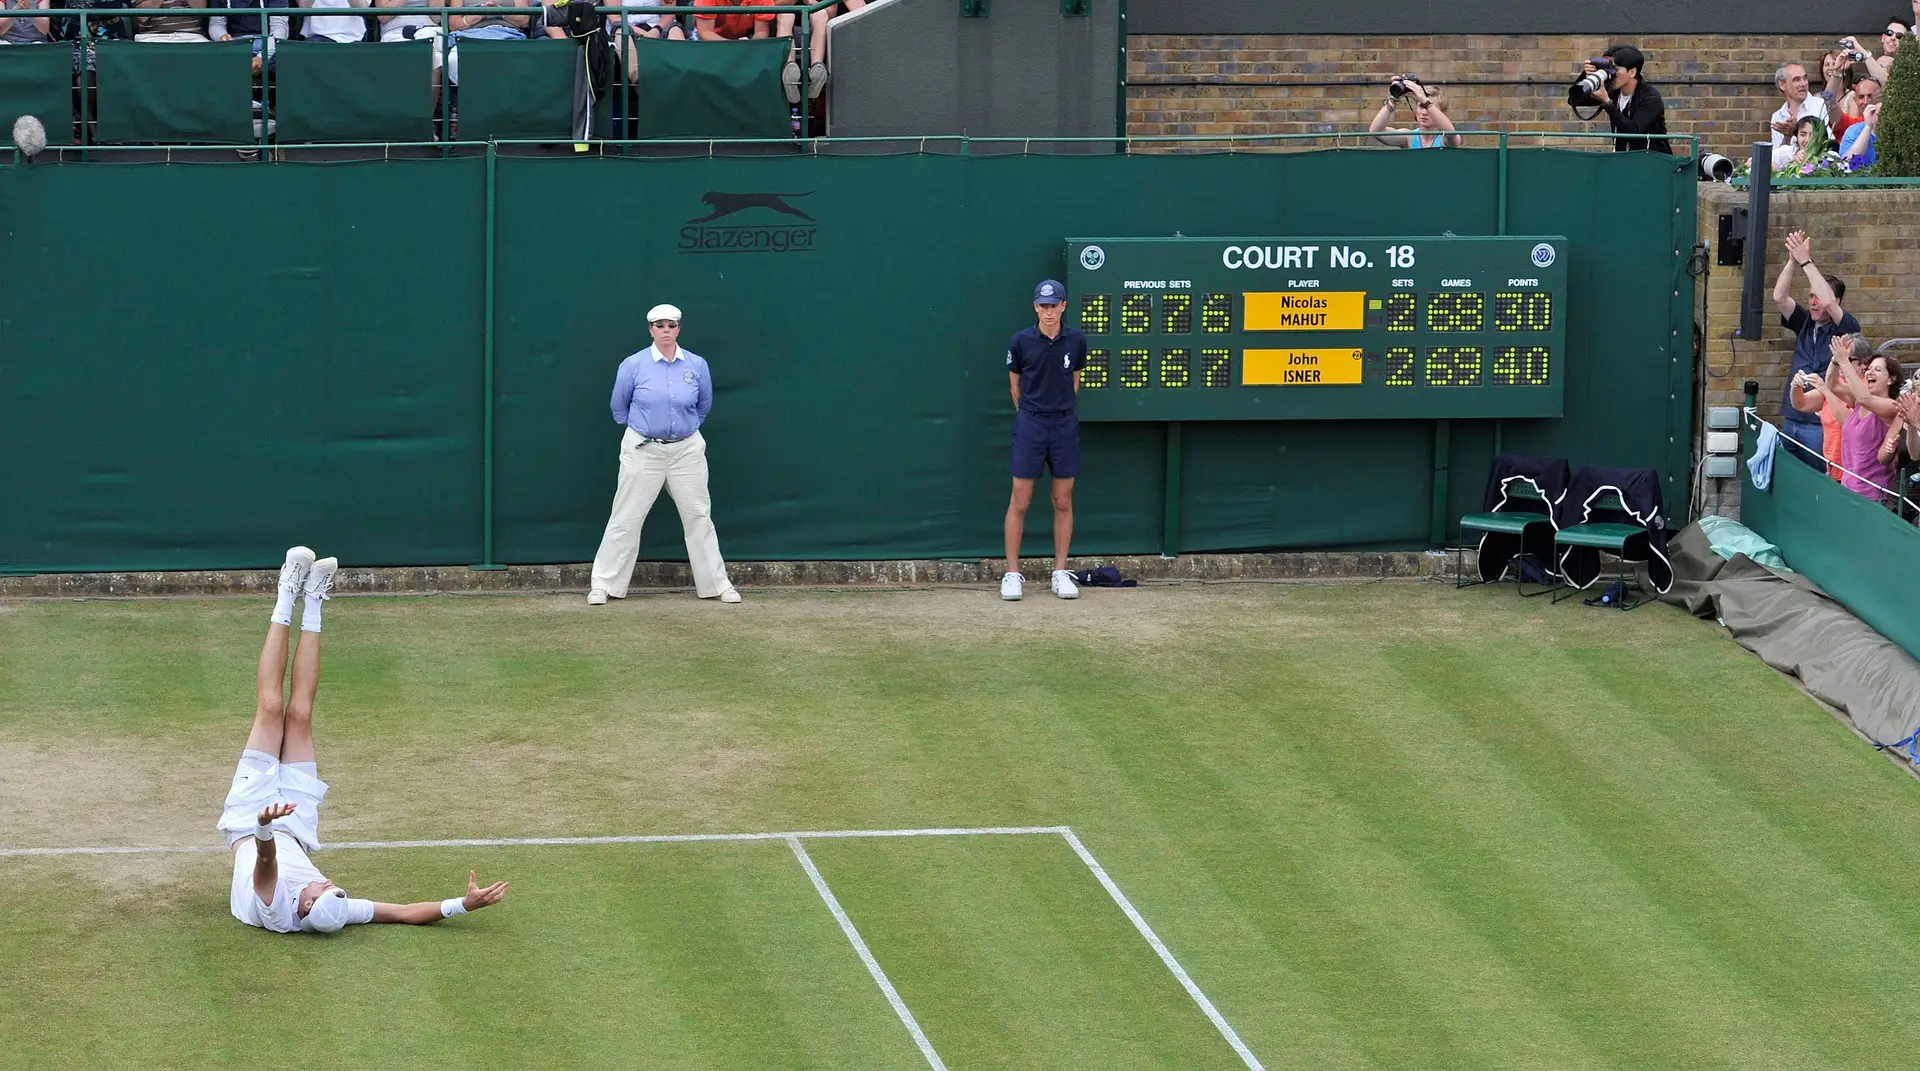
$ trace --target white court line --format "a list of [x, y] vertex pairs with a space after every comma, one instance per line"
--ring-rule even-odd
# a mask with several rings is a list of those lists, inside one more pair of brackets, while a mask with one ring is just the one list
[[1173, 974], [1247, 1066], [1254, 1071], [1264, 1071], [1263, 1066], [1230, 1025], [1184, 969], [1091, 853], [1070, 829], [1065, 829], [1062, 835]]
[[[950, 827], [899, 829], [607, 836], [559, 838], [481, 838], [425, 840], [337, 842], [326, 845], [324, 850], [480, 847], [561, 846], [752, 841], [863, 838], [1004, 835], [1069, 834], [1065, 826], [1030, 827]], [[25, 857], [230, 852], [227, 846], [203, 844], [180, 846], [135, 846], [0, 848], [0, 858]]]
[[787, 842], [817, 891], [900, 1019], [907, 1029], [933, 1071], [947, 1071], [946, 1067], [825, 881], [797, 836], [787, 838]]

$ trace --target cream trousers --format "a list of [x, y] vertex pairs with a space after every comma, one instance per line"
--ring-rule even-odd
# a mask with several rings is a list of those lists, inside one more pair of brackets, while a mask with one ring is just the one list
[[698, 432], [679, 443], [642, 445], [639, 434], [628, 427], [621, 440], [617, 489], [610, 517], [593, 565], [591, 585], [615, 598], [625, 598], [636, 563], [643, 524], [663, 485], [680, 513], [691, 570], [699, 597], [714, 598], [731, 588], [712, 524], [705, 440]]

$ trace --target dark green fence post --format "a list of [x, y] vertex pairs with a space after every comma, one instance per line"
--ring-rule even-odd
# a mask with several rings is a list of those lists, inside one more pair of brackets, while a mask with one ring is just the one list
[[1437, 547], [1445, 545], [1448, 530], [1447, 507], [1449, 492], [1449, 481], [1451, 422], [1443, 419], [1435, 421], [1433, 455], [1433, 494], [1430, 518], [1430, 543]]
[[494, 562], [494, 471], [495, 359], [496, 226], [497, 148], [495, 141], [489, 138], [486, 152], [484, 258], [483, 343], [483, 562], [473, 568], [480, 570], [499, 570], [505, 567]]
[[1179, 553], [1181, 521], [1182, 425], [1179, 421], [1166, 424], [1164, 497], [1163, 504], [1163, 539], [1162, 558], [1176, 558]]

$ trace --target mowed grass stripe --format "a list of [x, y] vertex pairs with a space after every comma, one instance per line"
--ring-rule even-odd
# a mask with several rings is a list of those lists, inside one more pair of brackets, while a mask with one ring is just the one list
[[9, 866], [0, 911], [0, 977], [10, 978], [6, 1065], [200, 1067], [286, 1049], [295, 1037], [303, 1060], [359, 1068], [507, 1067], [578, 1068], [900, 1068], [920, 1059], [783, 843], [368, 851], [318, 857], [353, 893], [450, 888], [473, 865], [515, 881], [508, 905], [432, 928], [354, 927], [330, 938], [265, 934], [226, 917], [224, 859], [191, 856], [199, 885], [221, 888], [218, 902], [180, 890], [136, 899], [98, 885], [68, 859]]
[[1027, 837], [808, 842], [807, 850], [943, 1061], [953, 1068], [1003, 1068], [1244, 1069], [1242, 1062], [1061, 837]]

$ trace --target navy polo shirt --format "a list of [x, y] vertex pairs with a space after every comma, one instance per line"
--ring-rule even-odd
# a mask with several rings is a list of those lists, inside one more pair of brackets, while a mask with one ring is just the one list
[[1792, 407], [1791, 396], [1793, 377], [1803, 370], [1824, 376], [1831, 358], [1831, 341], [1835, 334], [1855, 334], [1861, 331], [1860, 325], [1850, 312], [1844, 314], [1838, 323], [1816, 322], [1805, 306], [1797, 303], [1791, 315], [1781, 317], [1782, 326], [1796, 333], [1796, 342], [1781, 415], [1786, 422], [1820, 424], [1820, 414], [1803, 412]]
[[1084, 368], [1088, 349], [1083, 332], [1062, 324], [1058, 338], [1050, 339], [1040, 333], [1038, 326], [1029, 327], [1013, 336], [1009, 343], [1006, 360], [1007, 370], [1019, 376], [1020, 412], [1039, 415], [1066, 415], [1075, 412], [1074, 373]]

